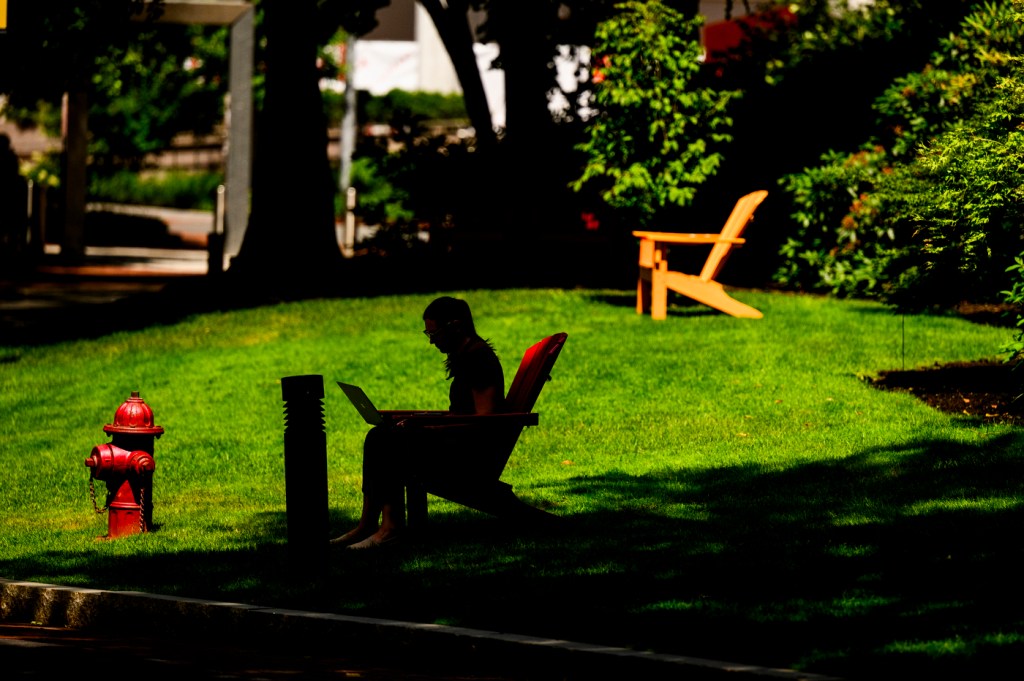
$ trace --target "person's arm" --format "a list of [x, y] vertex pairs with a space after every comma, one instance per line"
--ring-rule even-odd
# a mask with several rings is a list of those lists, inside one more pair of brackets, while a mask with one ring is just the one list
[[[535, 425], [537, 421], [537, 414], [505, 414], [501, 408], [503, 397], [499, 386], [490, 386], [472, 390], [475, 414], [460, 414], [448, 412], [431, 412], [409, 413], [395, 424], [399, 427], [412, 427], [425, 429], [480, 428], [491, 428], [504, 425]], [[488, 417], [483, 419], [478, 417]]]
[[491, 414], [499, 411], [498, 407], [503, 398], [496, 386], [489, 386], [482, 389], [472, 389], [475, 412], [477, 414]]

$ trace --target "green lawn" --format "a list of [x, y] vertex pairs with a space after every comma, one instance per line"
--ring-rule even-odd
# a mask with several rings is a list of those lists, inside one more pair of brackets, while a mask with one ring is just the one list
[[[1024, 597], [1020, 585], [1024, 434], [1019, 428], [936, 412], [911, 396], [878, 391], [861, 379], [882, 370], [996, 356], [1012, 331], [944, 317], [895, 315], [875, 303], [763, 292], [737, 292], [736, 297], [765, 312], [762, 320], [740, 320], [677, 300], [665, 322], [635, 314], [631, 290], [520, 290], [454, 292], [472, 304], [480, 333], [494, 342], [510, 379], [525, 347], [553, 332], [567, 331], [569, 339], [537, 404], [541, 425], [524, 432], [503, 477], [523, 499], [565, 519], [556, 529], [517, 528], [432, 497], [430, 533], [388, 552], [332, 552], [328, 586], [318, 586], [287, 560], [281, 377], [305, 374], [323, 375], [331, 532], [347, 530], [358, 516], [361, 444], [366, 427], [333, 381], [360, 383], [382, 408], [446, 408], [442, 356], [422, 337], [421, 311], [434, 294], [310, 301], [190, 317], [178, 323], [58, 345], [0, 348], [0, 454], [7, 489], [0, 507], [0, 575], [12, 579], [180, 595], [483, 628], [861, 678], [905, 672], [919, 678], [978, 678], [1024, 660]], [[165, 431], [155, 450], [154, 532], [106, 542], [107, 517], [93, 512], [85, 460], [94, 445], [110, 442], [103, 429], [132, 390], [138, 390]]]

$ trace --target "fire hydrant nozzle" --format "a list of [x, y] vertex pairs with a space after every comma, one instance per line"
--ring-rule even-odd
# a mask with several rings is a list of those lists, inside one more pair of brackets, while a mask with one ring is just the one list
[[140, 450], [130, 452], [112, 444], [95, 445], [89, 458], [85, 460], [85, 465], [93, 469], [93, 478], [105, 480], [130, 474], [138, 476], [155, 471], [155, 461], [150, 453]]

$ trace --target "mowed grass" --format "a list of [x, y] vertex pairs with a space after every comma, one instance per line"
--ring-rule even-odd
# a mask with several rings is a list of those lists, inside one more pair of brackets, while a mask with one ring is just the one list
[[[1024, 598], [1020, 585], [1024, 436], [1020, 428], [934, 411], [910, 395], [879, 392], [862, 379], [879, 371], [993, 357], [1012, 332], [949, 317], [899, 316], [874, 303], [765, 292], [739, 292], [735, 296], [765, 312], [762, 320], [737, 319], [676, 299], [665, 322], [636, 314], [631, 290], [519, 290], [449, 291], [470, 301], [480, 331], [499, 350], [509, 382], [525, 349], [544, 336], [565, 330], [569, 339], [537, 404], [541, 425], [525, 430], [503, 476], [522, 499], [563, 519], [551, 528], [518, 527], [432, 497], [430, 527], [424, 535], [384, 553], [333, 551], [323, 583], [288, 561], [282, 377], [322, 375], [330, 526], [334, 534], [348, 529], [358, 516], [363, 423], [333, 381], [357, 382], [383, 408], [446, 408], [443, 357], [422, 337], [421, 311], [436, 294], [306, 301], [192, 317], [170, 325], [41, 347], [0, 347], [0, 451], [6, 491], [0, 504], [0, 575], [12, 579], [112, 589], [124, 589], [465, 626], [864, 678], [913, 673], [924, 678], [966, 678], [1024, 660]], [[94, 445], [111, 441], [102, 429], [132, 390], [138, 390], [165, 431], [155, 444], [154, 532], [105, 542], [107, 515], [94, 512], [85, 461]], [[106, 487], [94, 484], [101, 505]]]

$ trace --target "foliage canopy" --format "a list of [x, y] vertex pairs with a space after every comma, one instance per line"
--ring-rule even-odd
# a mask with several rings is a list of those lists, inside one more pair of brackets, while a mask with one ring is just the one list
[[593, 73], [595, 117], [590, 121], [585, 139], [577, 148], [585, 154], [586, 163], [581, 176], [570, 184], [577, 191], [593, 184], [603, 201], [634, 226], [646, 226], [656, 221], [660, 209], [670, 206], [684, 206], [692, 202], [698, 187], [718, 170], [722, 160], [721, 147], [730, 141], [728, 106], [741, 93], [721, 90], [693, 84], [701, 68], [703, 50], [698, 39], [703, 17], [688, 18], [658, 0], [643, 2], [633, 0], [617, 5], [618, 13], [598, 25], [593, 43], [597, 64]]

